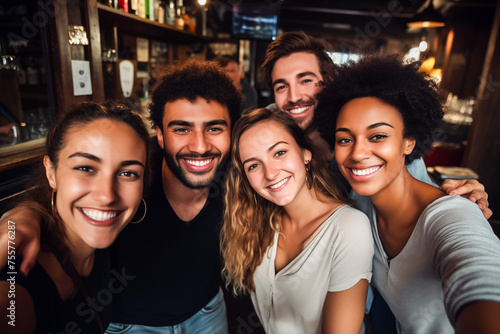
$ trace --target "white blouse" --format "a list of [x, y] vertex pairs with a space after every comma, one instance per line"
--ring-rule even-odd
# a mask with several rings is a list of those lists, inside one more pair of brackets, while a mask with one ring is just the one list
[[262, 262], [255, 272], [254, 279], [256, 291], [251, 294], [251, 299], [262, 324], [267, 334], [288, 334], [321, 333], [323, 305], [328, 292], [342, 291], [351, 288], [362, 279], [370, 281], [372, 273], [373, 241], [368, 218], [361, 212], [349, 206], [345, 205], [338, 209], [328, 218], [322, 224], [314, 237], [301, 253], [279, 272], [275, 274], [275, 260], [279, 233], [275, 234], [273, 243], [269, 248]]

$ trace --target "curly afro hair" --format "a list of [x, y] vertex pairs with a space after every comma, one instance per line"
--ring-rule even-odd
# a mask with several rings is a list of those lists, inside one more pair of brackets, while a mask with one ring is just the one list
[[152, 93], [152, 100], [149, 107], [150, 111], [150, 119], [154, 125], [163, 130], [162, 122], [166, 103], [178, 100], [184, 98], [193, 103], [198, 98], [203, 98], [209, 101], [213, 100], [228, 108], [232, 126], [236, 123], [241, 112], [241, 95], [234, 86], [231, 80], [217, 63], [213, 61], [199, 61], [191, 59], [183, 63], [169, 66], [158, 82]]
[[335, 126], [337, 117], [343, 106], [348, 102], [354, 99], [364, 97], [375, 97], [391, 105], [399, 111], [404, 122], [404, 138], [414, 138], [416, 142], [413, 152], [406, 157], [406, 165], [422, 157], [432, 144], [443, 115], [442, 107], [439, 101], [436, 83], [425, 73], [419, 70], [420, 62], [404, 63], [399, 55], [389, 56], [372, 55], [336, 68], [333, 82], [329, 83], [317, 96], [318, 102], [313, 120], [313, 124], [318, 130], [322, 138], [326, 140], [333, 150], [335, 143]]

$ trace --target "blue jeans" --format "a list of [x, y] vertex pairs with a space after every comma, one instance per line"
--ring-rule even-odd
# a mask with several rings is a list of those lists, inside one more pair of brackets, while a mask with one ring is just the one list
[[183, 322], [172, 326], [155, 327], [133, 324], [110, 323], [104, 334], [115, 334], [119, 333], [136, 334], [155, 334], [159, 333], [170, 334], [228, 334], [228, 329], [226, 308], [222, 291], [220, 289], [216, 296], [204, 307], [191, 317]]

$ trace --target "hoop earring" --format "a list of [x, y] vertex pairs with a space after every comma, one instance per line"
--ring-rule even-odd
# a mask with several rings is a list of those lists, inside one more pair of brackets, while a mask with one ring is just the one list
[[[312, 185], [312, 179], [311, 179], [314, 175], [311, 171], [311, 165], [309, 165], [310, 160], [306, 160], [305, 162], [306, 168], [306, 183], [308, 188], [311, 189]], [[311, 174], [311, 178], [310, 179], [309, 174]]]
[[139, 220], [134, 222], [132, 221], [129, 222], [132, 224], [137, 224], [141, 222], [145, 217], [147, 212], [147, 206], [145, 201], [144, 198], [141, 197], [142, 204], [143, 202], [144, 204], [144, 211], [143, 215]]
[[52, 190], [51, 201], [51, 208], [53, 217], [56, 217], [57, 215], [56, 198], [56, 190], [54, 189]]

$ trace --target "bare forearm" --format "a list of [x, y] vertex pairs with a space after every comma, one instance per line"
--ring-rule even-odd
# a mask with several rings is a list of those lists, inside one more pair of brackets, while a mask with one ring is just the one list
[[[16, 256], [23, 256], [24, 258], [19, 270], [26, 276], [36, 261], [40, 246], [40, 236], [41, 216], [35, 208], [35, 203], [23, 202], [22, 204], [4, 214], [0, 219], [0, 249], [7, 249], [9, 244], [14, 246], [16, 251]], [[7, 252], [0, 252], [0, 269], [4, 267], [7, 262]]]

